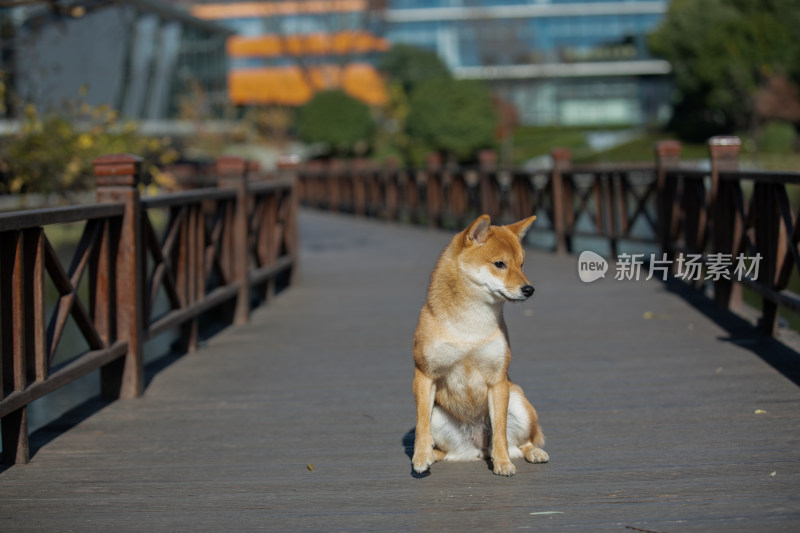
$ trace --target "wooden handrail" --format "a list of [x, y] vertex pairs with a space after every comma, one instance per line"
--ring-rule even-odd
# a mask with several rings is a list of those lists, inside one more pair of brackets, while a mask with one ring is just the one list
[[[799, 172], [750, 171], [738, 169], [739, 140], [731, 136], [709, 140], [710, 168], [688, 167], [680, 161], [681, 143], [665, 140], [657, 144], [655, 165], [631, 164], [572, 166], [569, 149], [553, 149], [551, 168], [531, 170], [497, 168], [495, 159], [484, 153], [480, 169], [444, 167], [440, 158], [429, 158], [424, 168], [404, 169], [391, 164], [381, 169], [337, 162], [327, 165], [317, 162], [299, 168], [299, 197], [307, 206], [455, 229], [485, 211], [501, 224], [536, 213], [540, 217], [529, 233], [529, 239], [539, 237], [552, 251], [575, 253], [590, 239], [607, 247], [606, 256], [617, 257], [622, 245], [659, 250], [672, 263], [682, 254], [697, 254], [706, 267], [711, 257], [761, 256], [758, 280], [716, 278], [711, 284], [717, 306], [734, 310], [741, 305], [741, 287], [748, 286], [763, 297], [761, 330], [772, 336], [777, 330], [779, 308], [800, 313], [800, 297], [787, 289], [790, 275], [800, 272], [800, 224], [786, 187], [800, 183]], [[727, 278], [732, 278], [732, 268], [726, 271]], [[367, 186], [370, 194], [359, 193]]]
[[69, 206], [0, 213], [0, 232], [15, 231], [49, 225], [75, 222], [101, 218], [106, 218], [123, 215], [125, 205], [121, 204], [108, 203], [95, 205], [77, 206]]
[[[218, 187], [184, 191], [142, 199], [139, 193], [141, 159], [123, 153], [94, 160], [98, 204], [0, 213], [0, 413], [4, 464], [23, 463], [29, 460], [27, 405], [90, 372], [100, 368], [102, 395], [107, 398], [140, 396], [144, 389], [143, 343], [166, 330], [179, 328], [184, 347], [191, 352], [198, 344], [198, 318], [204, 313], [234, 301], [234, 322], [247, 321], [251, 300], [267, 301], [275, 292], [279, 277], [289, 283], [297, 263], [297, 205], [295, 181], [291, 177], [260, 182], [257, 165], [239, 158], [227, 158], [217, 164]], [[43, 230], [44, 226], [85, 221], [82, 236], [69, 266], [64, 266]], [[65, 325], [71, 316], [90, 349], [63, 362], [54, 359]], [[60, 295], [50, 316], [46, 316], [45, 287], [48, 276]], [[166, 228], [158, 232], [153, 218], [158, 210], [167, 212]], [[169, 308], [156, 315], [155, 301], [167, 300]], [[89, 295], [78, 290], [85, 277]]]

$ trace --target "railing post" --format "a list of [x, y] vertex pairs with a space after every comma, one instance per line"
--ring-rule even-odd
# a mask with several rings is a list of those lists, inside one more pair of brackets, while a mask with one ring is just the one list
[[261, 171], [261, 167], [259, 161], [250, 160], [246, 160], [246, 168], [245, 170], [246, 178], [251, 181], [261, 181], [265, 177]]
[[318, 167], [320, 179], [324, 184], [325, 197], [322, 198], [319, 205], [324, 205], [326, 198], [331, 212], [335, 212], [346, 211], [346, 203], [348, 199], [346, 195], [347, 188], [344, 182], [345, 178], [340, 161], [336, 159], [330, 159], [326, 165], [319, 163]]
[[515, 220], [520, 220], [530, 216], [534, 213], [534, 207], [531, 200], [531, 187], [529, 174], [515, 174], [511, 173], [511, 187], [510, 194], [512, 217]]
[[674, 224], [678, 222], [675, 213], [675, 200], [677, 188], [677, 180], [668, 177], [668, 171], [678, 169], [680, 162], [681, 142], [672, 140], [658, 141], [655, 146], [656, 158], [657, 188], [658, 222], [658, 235], [660, 247], [662, 254], [666, 254], [669, 261], [673, 260], [674, 252], [672, 248], [672, 240], [675, 230]]
[[[290, 191], [290, 210], [288, 222], [289, 226], [286, 232], [287, 249], [292, 258], [292, 265], [289, 278], [289, 283], [293, 284], [297, 282], [299, 271], [299, 236], [298, 221], [300, 202], [300, 195], [299, 174], [300, 166], [295, 158], [291, 160], [280, 162], [277, 166], [280, 176], [290, 180], [292, 184]], [[274, 282], [271, 282], [272, 288], [274, 291]]]
[[392, 157], [385, 161], [381, 169], [380, 179], [382, 180], [384, 188], [384, 206], [386, 219], [392, 221], [397, 220], [398, 212], [398, 197], [399, 195], [397, 174], [398, 176], [398, 163], [396, 158]]
[[565, 148], [555, 148], [551, 150], [552, 166], [552, 178], [551, 182], [553, 211], [553, 218], [552, 222], [556, 240], [556, 253], [562, 253], [569, 252], [571, 247], [566, 235], [567, 209], [572, 209], [571, 203], [566, 200], [567, 196], [562, 173], [571, 167], [571, 155], [569, 149]]
[[368, 172], [366, 168], [366, 162], [364, 158], [358, 158], [347, 164], [347, 173], [352, 184], [353, 192], [354, 214], [358, 216], [364, 216], [368, 214], [367, 191], [368, 187], [367, 178]]
[[[739, 137], [720, 136], [713, 137], [708, 141], [711, 164], [711, 203], [713, 222], [713, 237], [712, 252], [716, 254], [731, 254], [731, 261], [737, 260], [733, 256], [741, 239], [743, 228], [742, 220], [737, 215], [734, 191], [740, 184], [720, 179], [720, 172], [733, 171], [738, 170], [738, 160], [741, 143]], [[714, 282], [714, 299], [717, 307], [736, 309], [741, 305], [741, 286], [730, 279], [722, 277]], [[732, 278], [734, 269], [729, 267], [727, 275]]]
[[430, 152], [426, 158], [426, 167], [425, 171], [426, 179], [426, 202], [428, 226], [434, 228], [440, 225], [443, 206], [442, 202], [443, 196], [442, 169], [443, 164], [441, 154], [437, 152]]
[[755, 225], [755, 250], [761, 257], [759, 272], [759, 283], [767, 289], [769, 295], [762, 295], [762, 315], [758, 326], [765, 334], [773, 336], [777, 333], [779, 322], [779, 304], [772, 299], [776, 294], [776, 281], [779, 271], [781, 249], [785, 251], [785, 235], [781, 223], [779, 209], [776, 202], [775, 187], [781, 185], [758, 181], [754, 185], [752, 208], [756, 210]]
[[248, 275], [248, 253], [247, 178], [248, 163], [242, 158], [234, 156], [222, 156], [216, 160], [216, 170], [219, 188], [233, 188], [236, 192], [236, 197], [230, 230], [230, 275], [238, 287], [233, 324], [242, 324], [248, 321], [250, 312], [249, 296], [250, 290]]
[[111, 255], [114, 259], [115, 293], [115, 329], [117, 339], [129, 343], [125, 359], [109, 364], [101, 370], [102, 394], [107, 397], [131, 398], [140, 396], [144, 390], [144, 367], [142, 354], [143, 332], [144, 253], [141, 235], [141, 207], [138, 187], [140, 180], [141, 158], [125, 154], [101, 156], [93, 161], [97, 187], [96, 196], [98, 203], [121, 203], [125, 205], [124, 214], [115, 233], [119, 238], [112, 245]]
[[497, 162], [497, 153], [491, 150], [482, 150], [478, 153], [480, 177], [479, 188], [481, 209], [482, 213], [488, 214], [493, 218], [498, 218], [500, 215], [500, 198], [499, 183], [495, 175], [498, 169]]

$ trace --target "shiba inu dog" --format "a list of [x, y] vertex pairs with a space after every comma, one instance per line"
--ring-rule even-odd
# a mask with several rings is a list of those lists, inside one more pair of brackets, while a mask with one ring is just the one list
[[415, 367], [413, 385], [417, 416], [412, 464], [414, 471], [422, 473], [438, 460], [472, 460], [490, 457], [495, 475], [513, 476], [517, 470], [510, 458], [522, 457], [533, 463], [548, 462], [549, 456], [543, 449], [544, 437], [538, 425], [537, 413], [519, 386], [510, 382], [507, 375], [510, 358], [508, 335], [503, 316], [503, 303], [524, 301], [535, 292], [522, 269], [525, 256], [521, 241], [536, 216], [505, 226], [492, 226], [489, 215], [483, 215], [454, 237], [442, 254], [432, 274], [426, 302], [421, 311], [413, 343]]

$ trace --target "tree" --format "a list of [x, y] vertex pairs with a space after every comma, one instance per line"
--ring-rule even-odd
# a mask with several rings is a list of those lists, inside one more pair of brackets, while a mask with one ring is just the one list
[[407, 120], [408, 133], [412, 138], [430, 148], [442, 151], [448, 156], [463, 161], [472, 158], [478, 149], [493, 147], [495, 140], [495, 132], [498, 121], [489, 90], [481, 82], [440, 77], [420, 82], [411, 94], [409, 102], [410, 111]]
[[299, 110], [297, 126], [299, 136], [303, 141], [311, 143], [324, 143], [328, 148], [329, 155], [360, 155], [365, 153], [371, 139], [373, 124], [368, 106], [340, 90], [317, 92], [314, 97]]
[[418, 84], [426, 80], [437, 78], [452, 78], [450, 70], [435, 52], [415, 46], [406, 44], [396, 44], [387, 52], [382, 57], [379, 64], [379, 71], [394, 82], [400, 83], [405, 93], [410, 95]]
[[410, 112], [410, 96], [417, 85], [424, 81], [439, 78], [451, 79], [451, 73], [446, 65], [435, 52], [412, 45], [404, 44], [396, 44], [381, 57], [378, 67], [384, 80], [387, 91], [387, 101], [380, 111], [379, 118], [379, 129], [377, 137], [377, 151], [379, 156], [401, 156], [408, 165], [420, 164], [430, 148], [410, 137], [407, 125], [407, 118]]
[[796, 37], [796, 29], [800, 23], [800, 0], [673, 0], [661, 25], [649, 38], [652, 52], [671, 61], [677, 92], [672, 126], [683, 138], [702, 141], [710, 135], [751, 128], [756, 124], [755, 94], [772, 76], [785, 75], [796, 85], [800, 80], [800, 42]]

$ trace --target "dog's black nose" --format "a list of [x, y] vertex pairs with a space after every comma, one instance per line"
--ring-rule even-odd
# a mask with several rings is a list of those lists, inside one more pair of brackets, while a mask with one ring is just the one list
[[523, 294], [526, 298], [531, 296], [534, 292], [534, 287], [530, 285], [526, 285], [521, 288], [521, 290]]

